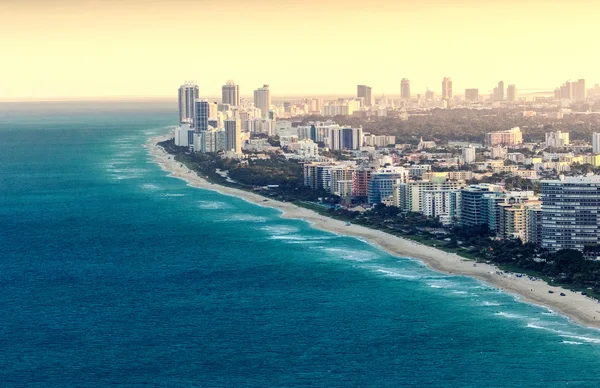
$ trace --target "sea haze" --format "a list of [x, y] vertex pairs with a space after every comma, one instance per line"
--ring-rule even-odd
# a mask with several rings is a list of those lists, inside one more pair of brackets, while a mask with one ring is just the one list
[[527, 304], [470, 278], [447, 275], [426, 269], [420, 262], [392, 256], [361, 241], [313, 229], [304, 221], [283, 219], [277, 211], [213, 192], [196, 189], [162, 171], [150, 158], [143, 145], [150, 136], [166, 133], [177, 118], [175, 110], [149, 105], [123, 106], [90, 103], [47, 107], [36, 104], [0, 104], [0, 285], [0, 380], [3, 386], [206, 386], [255, 386], [532, 387], [591, 387], [600, 385], [600, 331], [576, 325], [547, 309]]

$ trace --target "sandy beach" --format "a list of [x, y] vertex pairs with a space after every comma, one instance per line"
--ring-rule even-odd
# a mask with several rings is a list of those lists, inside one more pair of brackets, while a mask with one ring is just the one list
[[[600, 328], [600, 303], [580, 294], [561, 288], [551, 286], [541, 280], [530, 280], [527, 276], [520, 277], [503, 273], [495, 266], [479, 263], [474, 266], [474, 262], [453, 254], [379, 231], [356, 225], [347, 226], [344, 222], [320, 215], [310, 210], [288, 203], [271, 200], [264, 202], [265, 198], [257, 194], [223, 186], [212, 184], [201, 178], [197, 174], [178, 162], [156, 143], [169, 139], [171, 135], [163, 135], [149, 139], [146, 146], [150, 154], [163, 170], [169, 172], [171, 176], [185, 180], [191, 186], [216, 191], [222, 194], [239, 197], [256, 204], [281, 210], [283, 217], [305, 220], [318, 229], [360, 238], [365, 240], [397, 256], [417, 259], [434, 269], [445, 273], [475, 277], [492, 286], [517, 295], [523, 300], [546, 307], [563, 314], [583, 325]], [[565, 296], [559, 294], [564, 292]]]

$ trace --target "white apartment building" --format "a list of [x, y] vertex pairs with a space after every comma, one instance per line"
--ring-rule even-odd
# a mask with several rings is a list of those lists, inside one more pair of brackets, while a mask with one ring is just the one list
[[552, 132], [545, 133], [545, 139], [546, 147], [550, 147], [559, 148], [570, 145], [569, 136], [569, 132], [556, 131]]

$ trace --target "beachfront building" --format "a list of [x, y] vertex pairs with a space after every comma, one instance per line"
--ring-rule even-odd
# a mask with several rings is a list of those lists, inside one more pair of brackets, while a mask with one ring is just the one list
[[242, 154], [242, 144], [241, 127], [241, 123], [239, 119], [230, 119], [225, 121], [226, 151], [232, 151], [236, 154]]
[[575, 249], [582, 250], [587, 245], [596, 245], [600, 243], [600, 175], [580, 177], [566, 177], [562, 176], [557, 180], [541, 180], [540, 185], [542, 197], [542, 246], [553, 251], [564, 249]]
[[502, 206], [511, 206], [531, 201], [537, 201], [538, 198], [535, 195], [533, 191], [516, 191], [502, 192], [497, 191], [483, 194], [482, 200], [487, 210], [487, 222], [490, 232], [498, 234], [500, 229]]
[[343, 199], [345, 199], [352, 196], [352, 179], [354, 171], [354, 167], [346, 165], [339, 165], [333, 167], [330, 172], [331, 176], [331, 181], [330, 190], [331, 194], [339, 196]]
[[331, 163], [324, 163], [315, 162], [311, 163], [305, 163], [303, 167], [304, 185], [309, 187], [314, 190], [325, 190], [331, 193], [331, 172], [335, 165]]
[[538, 245], [542, 245], [542, 209], [541, 205], [535, 207], [531, 207], [527, 209], [527, 242], [529, 242]]
[[461, 197], [460, 201], [461, 205], [460, 224], [464, 226], [473, 226], [485, 224], [488, 225], [488, 205], [484, 198], [484, 194], [502, 191], [501, 187], [497, 185], [485, 183], [480, 184], [471, 185], [461, 190]]
[[461, 190], [449, 190], [428, 190], [423, 192], [421, 201], [422, 205], [422, 214], [429, 217], [438, 218], [441, 223], [445, 226], [455, 225], [460, 217], [460, 206]]
[[217, 129], [209, 126], [208, 130], [202, 131], [198, 131], [194, 132], [194, 151], [202, 153], [215, 153], [221, 151], [226, 150], [226, 132], [222, 129]]
[[180, 126], [175, 128], [173, 132], [174, 138], [174, 142], [175, 146], [188, 147], [193, 144], [194, 129], [191, 126], [191, 124], [181, 124]]
[[528, 209], [541, 208], [541, 201], [536, 199], [532, 199], [521, 203], [513, 204], [509, 203], [505, 203], [498, 205], [499, 211], [499, 219], [497, 231], [497, 236], [503, 239], [519, 239], [524, 243], [528, 242], [529, 232], [529, 228], [528, 224], [529, 220], [528, 215]]
[[191, 82], [187, 82], [181, 86], [178, 90], [178, 92], [179, 124], [189, 124], [193, 127], [195, 102], [199, 97], [199, 88], [195, 83]]
[[368, 195], [369, 180], [370, 181], [373, 170], [371, 167], [362, 166], [354, 171], [352, 178], [352, 195], [355, 197], [362, 197], [366, 198]]
[[402, 167], [384, 167], [371, 174], [371, 178], [368, 185], [368, 203], [371, 205], [381, 203], [382, 199], [393, 196], [394, 184], [404, 183], [408, 181], [409, 174], [408, 170]]
[[195, 101], [194, 116], [194, 128], [197, 132], [204, 131], [208, 130], [208, 124], [210, 113], [210, 103], [206, 100], [202, 100], [198, 99]]
[[[459, 191], [465, 187], [467, 183], [460, 181], [448, 181], [444, 179], [435, 179], [437, 180], [427, 181], [423, 180], [419, 181], [409, 181], [405, 183], [400, 183], [394, 187], [393, 195], [394, 199], [394, 205], [404, 211], [419, 212], [423, 213], [426, 207], [425, 198], [425, 194], [429, 192], [446, 192]], [[435, 208], [429, 212], [436, 213]], [[430, 200], [434, 197], [430, 196]], [[441, 210], [436, 212], [441, 213]]]

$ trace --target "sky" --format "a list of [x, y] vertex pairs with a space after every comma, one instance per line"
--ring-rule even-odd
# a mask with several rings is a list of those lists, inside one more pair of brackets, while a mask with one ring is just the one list
[[219, 96], [222, 85], [230, 78], [239, 84], [242, 96], [250, 96], [255, 89], [269, 83], [273, 96], [355, 95], [357, 84], [371, 85], [374, 97], [399, 94], [401, 78], [411, 79], [411, 94], [424, 93], [427, 87], [439, 94], [443, 77], [452, 77], [455, 95], [464, 93], [464, 88], [480, 88], [480, 95], [491, 91], [498, 81], [516, 85], [519, 90], [536, 89], [551, 90], [566, 81], [585, 77], [588, 87], [600, 81], [597, 16], [600, 12], [600, 1], [508, 0], [501, 1], [469, 0], [382, 1], [350, 0], [230, 0], [0, 0], [0, 101], [141, 98], [175, 98], [177, 88], [185, 81], [196, 81], [203, 97]]

